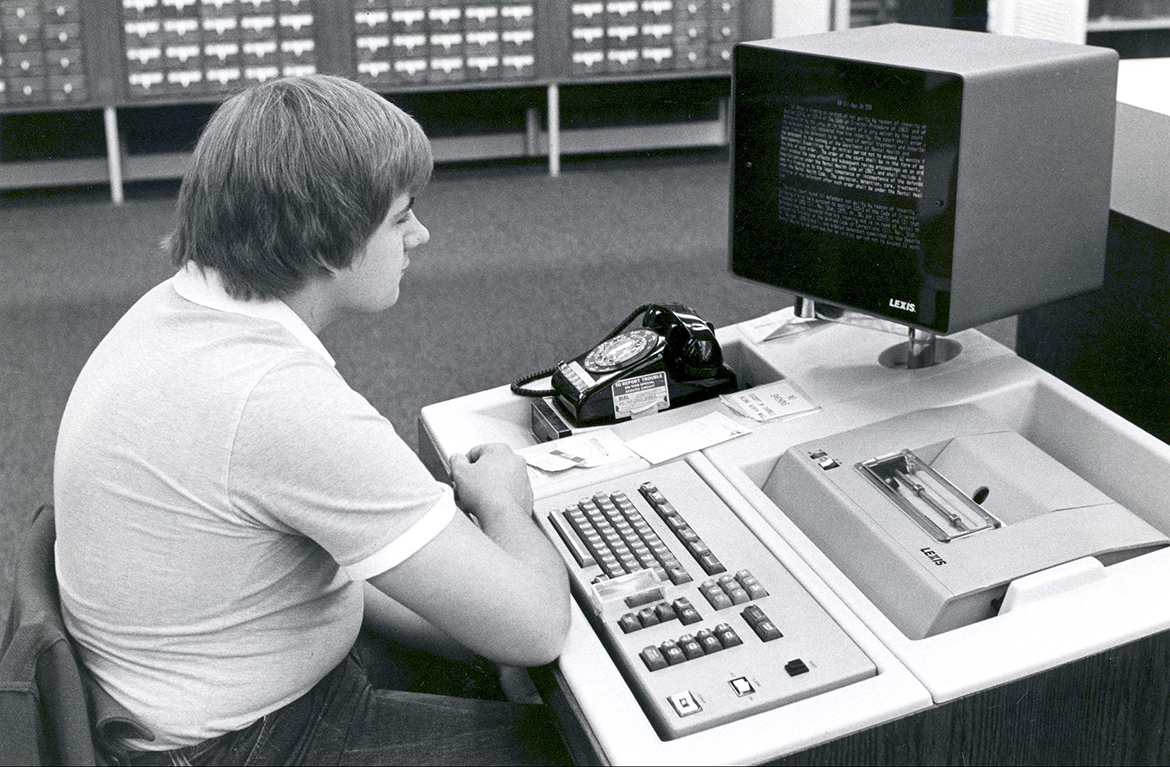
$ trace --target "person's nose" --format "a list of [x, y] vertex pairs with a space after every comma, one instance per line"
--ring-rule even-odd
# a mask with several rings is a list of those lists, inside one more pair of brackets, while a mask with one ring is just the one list
[[414, 220], [415, 227], [407, 236], [404, 243], [407, 249], [413, 249], [429, 242], [430, 236], [429, 230], [416, 219]]

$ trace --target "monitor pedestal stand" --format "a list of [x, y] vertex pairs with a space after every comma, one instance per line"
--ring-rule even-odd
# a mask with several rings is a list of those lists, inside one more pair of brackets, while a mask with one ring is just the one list
[[[918, 328], [910, 327], [908, 341], [886, 349], [879, 357], [879, 362], [887, 368], [900, 369], [921, 369], [940, 364], [956, 357], [961, 353], [962, 347], [958, 342]], [[840, 309], [829, 304], [829, 310], [824, 310], [811, 298], [796, 296], [793, 308], [794, 316], [803, 319], [818, 319], [865, 327], [886, 332], [902, 333], [906, 326], [853, 311]]]

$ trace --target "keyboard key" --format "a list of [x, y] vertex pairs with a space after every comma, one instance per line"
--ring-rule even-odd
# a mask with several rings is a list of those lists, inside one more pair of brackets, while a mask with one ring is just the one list
[[735, 605], [746, 603], [750, 601], [750, 597], [747, 591], [746, 591], [738, 586], [727, 591], [727, 595]]
[[699, 613], [686, 598], [678, 598], [673, 603], [674, 609], [681, 623], [685, 625], [701, 621], [702, 619]]
[[721, 590], [705, 591], [704, 595], [713, 608], [717, 611], [729, 608], [733, 606], [731, 598]]
[[728, 648], [743, 644], [743, 641], [729, 624], [723, 623], [716, 626], [715, 631], [715, 635], [724, 648]]
[[745, 588], [751, 600], [760, 599], [769, 595], [762, 585], [757, 582], [749, 584]]
[[632, 613], [628, 613], [621, 616], [618, 621], [619, 626], [623, 632], [628, 634], [641, 629], [643, 627], [636, 615]]
[[679, 646], [682, 650], [688, 660], [692, 660], [703, 656], [706, 654], [702, 646], [692, 635], [683, 635], [679, 640]]
[[637, 612], [637, 618], [643, 627], [648, 627], [653, 625], [657, 625], [660, 621], [652, 607], [645, 607]]
[[627, 606], [631, 608], [639, 607], [659, 600], [663, 598], [663, 589], [660, 587], [654, 587], [625, 597], [624, 601]]
[[675, 610], [672, 606], [664, 602], [654, 605], [655, 616], [659, 619], [660, 624], [677, 618]]
[[785, 664], [785, 671], [791, 676], [796, 676], [808, 672], [809, 670], [808, 666], [800, 659], [794, 659]]
[[685, 662], [688, 658], [675, 640], [668, 639], [660, 645], [659, 650], [669, 665], [676, 665]]
[[714, 633], [709, 629], [703, 629], [696, 633], [696, 639], [707, 654], [718, 652], [724, 649], [723, 645]]
[[667, 568], [666, 572], [671, 582], [675, 585], [681, 585], [692, 581], [693, 580], [689, 573], [680, 564], [672, 567]]
[[765, 642], [771, 641], [782, 637], [783, 635], [771, 620], [763, 620], [755, 625], [753, 628], [761, 640]]
[[641, 651], [640, 656], [648, 668], [651, 672], [663, 669], [669, 665], [658, 648], [654, 646], [648, 646]]
[[760, 622], [768, 619], [763, 610], [757, 605], [750, 605], [742, 611], [741, 615], [750, 627], [754, 627]]
[[724, 572], [727, 570], [713, 553], [707, 553], [698, 558], [700, 565], [708, 575], [712, 575]]
[[596, 559], [576, 531], [560, 512], [551, 512], [549, 516], [549, 521], [557, 532], [580, 568], [588, 567], [596, 564]]

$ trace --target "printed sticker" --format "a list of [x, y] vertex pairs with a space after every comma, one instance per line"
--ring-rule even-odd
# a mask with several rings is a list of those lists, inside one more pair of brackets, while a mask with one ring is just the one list
[[658, 411], [669, 408], [670, 404], [666, 375], [664, 371], [654, 373], [618, 381], [613, 384], [614, 417], [619, 419]]

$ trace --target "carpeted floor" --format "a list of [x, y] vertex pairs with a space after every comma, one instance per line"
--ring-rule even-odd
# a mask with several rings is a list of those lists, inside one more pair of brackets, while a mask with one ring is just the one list
[[[413, 255], [398, 305], [386, 313], [327, 328], [322, 337], [346, 379], [388, 417], [409, 444], [416, 445], [416, 415], [423, 405], [497, 386], [587, 349], [641, 302], [673, 300], [687, 304], [720, 326], [742, 321], [789, 304], [788, 295], [729, 275], [726, 244], [728, 167], [725, 151], [716, 150], [570, 161], [559, 179], [551, 179], [537, 162], [439, 168], [415, 210], [431, 232], [431, 242]], [[173, 273], [157, 244], [170, 228], [176, 184], [133, 188], [125, 206], [112, 207], [103, 189], [0, 196], [0, 626], [7, 617], [17, 541], [37, 505], [51, 500], [52, 460], [56, 429], [74, 379], [91, 351], [126, 309], [148, 289]], [[993, 336], [1010, 345], [1015, 325], [1010, 321], [990, 327]]]

